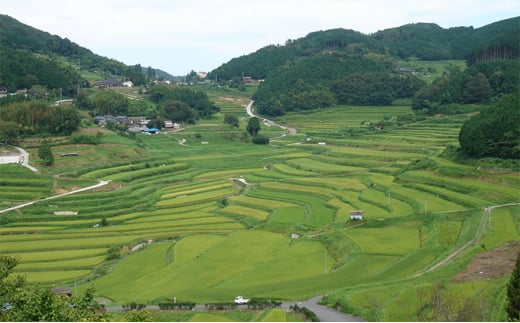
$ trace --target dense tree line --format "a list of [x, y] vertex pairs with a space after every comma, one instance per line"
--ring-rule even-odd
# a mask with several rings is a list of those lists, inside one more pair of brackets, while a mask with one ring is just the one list
[[355, 73], [332, 83], [331, 89], [336, 99], [337, 103], [342, 104], [365, 105], [390, 105], [395, 98], [408, 98], [413, 96], [417, 90], [424, 86], [425, 82], [412, 75], [403, 75], [388, 73]]
[[494, 157], [516, 159], [520, 159], [520, 93], [517, 92], [503, 97], [488, 108], [483, 110], [480, 114], [474, 116], [464, 123], [459, 134], [459, 141], [462, 152], [468, 156], [475, 157]]
[[194, 123], [198, 118], [209, 118], [221, 109], [213, 103], [204, 92], [190, 89], [192, 88], [170, 85], [159, 84], [151, 86], [147, 93], [147, 97], [153, 102], [157, 104], [158, 108], [156, 118], [164, 120], [168, 119], [173, 121]]
[[257, 111], [262, 114], [277, 116], [292, 111], [304, 110], [327, 107], [335, 104], [336, 100], [330, 86], [334, 81], [355, 73], [370, 72], [387, 72], [393, 69], [392, 63], [383, 56], [379, 55], [364, 55], [340, 53], [325, 53], [302, 59], [287, 67], [282, 67], [271, 73], [265, 82], [261, 83], [253, 97], [256, 103]]
[[520, 84], [520, 61], [516, 60], [496, 60], [498, 61], [484, 62], [475, 65], [463, 71], [454, 68], [445, 76], [435, 80], [431, 85], [422, 88], [415, 94], [412, 107], [417, 110], [425, 110], [432, 114], [442, 112], [444, 106], [456, 103], [486, 103], [493, 97], [498, 97], [505, 94], [518, 91], [518, 84]]
[[71, 105], [51, 106], [42, 101], [33, 100], [13, 103], [7, 105], [0, 105], [0, 121], [5, 127], [9, 127], [12, 138], [13, 132], [15, 137], [19, 135], [23, 136], [37, 133], [41, 134], [64, 135], [69, 135], [78, 129], [81, 121], [79, 113], [77, 109]]
[[55, 98], [61, 88], [61, 94], [70, 96], [76, 93], [78, 85], [88, 82], [80, 78], [79, 74], [71, 68], [64, 67], [53, 60], [42, 56], [38, 57], [31, 53], [26, 51], [9, 49], [0, 47], [0, 60], [3, 64], [0, 64], [0, 87], [6, 88], [10, 93], [20, 89], [29, 89], [37, 85], [41, 85], [53, 92]]

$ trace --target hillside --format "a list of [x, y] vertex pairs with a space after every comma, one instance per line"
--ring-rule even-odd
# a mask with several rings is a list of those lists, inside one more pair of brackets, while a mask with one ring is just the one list
[[472, 27], [458, 27], [446, 29], [432, 23], [418, 23], [382, 30], [370, 35], [366, 35], [356, 31], [339, 28], [330, 30], [313, 32], [304, 37], [293, 40], [288, 39], [284, 45], [272, 45], [264, 47], [251, 54], [235, 58], [211, 71], [211, 77], [218, 75], [218, 79], [229, 79], [234, 76], [248, 75], [256, 79], [264, 79], [268, 73], [276, 68], [287, 64], [303, 57], [310, 56], [320, 53], [324, 50], [365, 53], [370, 52], [380, 54], [390, 52], [391, 56], [397, 59], [407, 59], [413, 57], [426, 60], [466, 59], [475, 51], [487, 44], [495, 43], [499, 40], [507, 40], [507, 44], [511, 47], [515, 57], [519, 56], [520, 32], [520, 16], [496, 22], [476, 29]]
[[[0, 15], [0, 52], [2, 63], [0, 74], [0, 86], [10, 91], [15, 91], [22, 88], [30, 88], [37, 85], [51, 89], [62, 88], [62, 94], [72, 95], [79, 85], [88, 86], [88, 77], [82, 75], [87, 72], [98, 74], [98, 79], [103, 79], [108, 76], [116, 75], [120, 78], [132, 80], [136, 84], [142, 84], [152, 77], [158, 76], [164, 79], [170, 79], [174, 77], [163, 71], [151, 68], [142, 68], [139, 64], [132, 66], [128, 66], [116, 60], [100, 56], [66, 38], [62, 38], [34, 28], [6, 15]], [[62, 78], [59, 82], [52, 80], [56, 78]], [[55, 76], [49, 75], [57, 72]]]
[[[259, 114], [275, 116], [282, 115], [289, 111], [328, 107], [338, 103], [369, 105], [387, 105], [396, 99], [413, 99], [417, 91], [426, 85], [418, 76], [414, 69], [400, 69], [399, 61], [414, 60], [432, 61], [449, 60], [466, 60], [469, 67], [482, 64], [460, 77], [460, 83], [453, 87], [457, 93], [450, 94], [450, 100], [441, 104], [468, 102], [462, 92], [479, 92], [474, 89], [465, 89], [466, 85], [474, 83], [475, 74], [486, 74], [484, 82], [489, 83], [494, 96], [512, 91], [497, 91], [491, 70], [498, 73], [516, 74], [517, 64], [506, 68], [520, 56], [520, 17], [497, 22], [480, 28], [460, 27], [445, 29], [435, 24], [427, 23], [410, 24], [367, 35], [351, 30], [337, 29], [314, 32], [295, 40], [287, 40], [285, 45], [264, 47], [251, 54], [232, 59], [211, 72], [209, 77], [225, 83], [226, 79], [235, 84], [241, 75], [263, 80], [254, 97]], [[497, 60], [507, 60], [499, 70], [481, 66]], [[517, 84], [517, 77], [510, 75], [505, 78], [507, 83]], [[485, 102], [489, 95], [472, 102]], [[439, 99], [421, 97], [422, 100], [437, 101]], [[433, 111], [433, 108], [418, 104], [413, 104]]]

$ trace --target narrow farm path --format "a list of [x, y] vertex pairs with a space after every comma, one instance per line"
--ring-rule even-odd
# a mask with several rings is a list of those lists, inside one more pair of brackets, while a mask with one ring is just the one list
[[110, 181], [110, 180], [106, 181], [100, 181], [97, 184], [90, 186], [78, 189], [63, 193], [36, 200], [17, 205], [12, 207], [0, 210], [0, 214], [25, 207], [36, 203], [40, 201], [43, 201], [57, 198], [68, 195], [75, 194], [81, 192], [86, 191], [100, 187], [106, 185], [111, 182]]
[[[262, 119], [264, 124], [268, 126], [277, 126], [289, 132], [289, 134], [293, 135], [297, 133], [297, 131], [295, 128], [291, 127], [284, 126], [276, 123], [274, 121], [263, 118], [260, 119]], [[252, 108], [254, 102], [255, 101], [251, 100], [246, 107], [246, 111], [247, 113], [250, 117], [254, 117], [261, 118], [253, 113]]]
[[354, 316], [341, 312], [329, 307], [322, 305], [317, 304], [323, 296], [319, 295], [308, 300], [297, 302], [282, 302], [282, 308], [289, 312], [290, 307], [296, 304], [300, 307], [305, 307], [314, 312], [321, 322], [363, 322], [364, 320], [360, 317]]
[[36, 173], [40, 172], [34, 167], [30, 165], [29, 164], [29, 153], [28, 153], [23, 149], [19, 147], [14, 147], [19, 151], [19, 155], [4, 156], [0, 159], [0, 163], [3, 164], [14, 163], [18, 163]]
[[438, 268], [443, 265], [447, 264], [449, 261], [474, 244], [478, 242], [484, 230], [486, 225], [491, 221], [491, 216], [492, 210], [496, 208], [509, 206], [520, 205], [520, 201], [515, 203], [511, 203], [498, 205], [489, 206], [484, 208], [480, 223], [475, 234], [473, 238], [438, 262], [426, 270], [415, 273], [410, 278], [418, 277], [430, 272]]

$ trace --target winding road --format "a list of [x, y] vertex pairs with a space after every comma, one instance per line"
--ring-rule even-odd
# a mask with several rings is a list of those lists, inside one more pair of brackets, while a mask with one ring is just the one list
[[289, 132], [289, 134], [293, 135], [297, 133], [296, 129], [292, 127], [289, 127], [278, 124], [271, 120], [266, 119], [258, 116], [253, 113], [252, 108], [254, 102], [252, 99], [246, 107], [246, 110], [247, 114], [251, 117], [256, 117], [262, 119], [264, 124], [267, 126], [276, 126], [281, 128]]

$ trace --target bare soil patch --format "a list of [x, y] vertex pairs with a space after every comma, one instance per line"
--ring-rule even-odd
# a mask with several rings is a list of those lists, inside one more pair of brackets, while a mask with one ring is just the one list
[[517, 257], [520, 251], [520, 241], [512, 241], [504, 244], [499, 247], [489, 251], [481, 253], [475, 256], [465, 270], [455, 276], [452, 280], [453, 283], [469, 282], [479, 280], [494, 280], [499, 279], [507, 275], [511, 274], [514, 268]]

